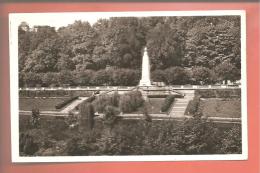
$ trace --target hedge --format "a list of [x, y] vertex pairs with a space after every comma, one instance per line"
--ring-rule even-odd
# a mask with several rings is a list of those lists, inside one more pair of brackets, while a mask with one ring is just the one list
[[166, 94], [164, 95], [147, 95], [148, 98], [165, 98], [169, 95]]
[[72, 90], [34, 90], [20, 90], [19, 92], [19, 96], [22, 97], [58, 97], [73, 96], [75, 95], [84, 97], [88, 97], [92, 95], [93, 93], [92, 91], [88, 91]]
[[195, 90], [195, 96], [200, 96], [202, 98], [240, 98], [241, 96], [241, 90], [239, 89], [210, 89], [204, 90], [200, 89], [202, 90]]
[[167, 112], [171, 105], [175, 99], [175, 96], [173, 95], [168, 95], [165, 99], [163, 103], [161, 108], [161, 112]]
[[58, 103], [55, 107], [56, 109], [60, 109], [66, 105], [77, 99], [78, 99], [79, 96], [76, 96], [72, 97], [63, 101], [64, 102]]
[[197, 113], [200, 101], [200, 96], [196, 96], [192, 99], [194, 100], [189, 101], [189, 102], [185, 111], [185, 115], [195, 115]]

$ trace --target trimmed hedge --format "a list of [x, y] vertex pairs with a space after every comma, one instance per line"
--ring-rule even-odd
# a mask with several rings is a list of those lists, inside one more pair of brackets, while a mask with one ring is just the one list
[[161, 112], [167, 112], [171, 105], [174, 101], [175, 100], [175, 96], [173, 95], [168, 95], [165, 99], [163, 103], [161, 108]]
[[164, 95], [147, 95], [148, 98], [165, 98], [169, 95], [166, 94]]
[[92, 95], [93, 93], [92, 91], [88, 91], [72, 90], [62, 90], [62, 89], [60, 90], [28, 90], [20, 90], [19, 92], [19, 96], [22, 97], [58, 97], [73, 96], [75, 95], [84, 97], [88, 97]]
[[205, 90], [201, 89], [199, 90], [195, 90], [195, 96], [200, 96], [202, 98], [240, 98], [241, 96], [241, 89], [207, 89]]
[[200, 101], [200, 96], [196, 96], [192, 99], [194, 100], [189, 101], [189, 102], [185, 111], [185, 115], [195, 115], [197, 113]]
[[75, 96], [70, 98], [66, 100], [64, 100], [64, 101], [60, 103], [55, 106], [56, 109], [60, 109], [66, 105], [77, 99], [78, 99], [79, 96]]

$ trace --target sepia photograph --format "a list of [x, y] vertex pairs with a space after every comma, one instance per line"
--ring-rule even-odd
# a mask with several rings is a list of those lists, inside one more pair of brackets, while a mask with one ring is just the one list
[[10, 80], [11, 104], [12, 162], [66, 162], [127, 161], [175, 161], [198, 160], [246, 160], [248, 156], [247, 135], [246, 43], [246, 15], [244, 11], [234, 10], [220, 11], [178, 11], [122, 12], [83, 12], [49, 13], [9, 13]]

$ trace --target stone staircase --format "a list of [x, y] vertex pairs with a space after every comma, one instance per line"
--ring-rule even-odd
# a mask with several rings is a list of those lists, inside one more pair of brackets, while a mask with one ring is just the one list
[[89, 97], [79, 97], [79, 98], [75, 100], [60, 111], [60, 113], [68, 113], [74, 109], [75, 109], [76, 105], [77, 106], [87, 99]]
[[186, 108], [188, 105], [189, 101], [193, 99], [194, 97], [194, 90], [182, 90], [182, 94], [183, 93], [185, 94], [184, 98], [176, 98], [169, 113], [169, 116], [173, 118], [183, 118], [185, 113]]

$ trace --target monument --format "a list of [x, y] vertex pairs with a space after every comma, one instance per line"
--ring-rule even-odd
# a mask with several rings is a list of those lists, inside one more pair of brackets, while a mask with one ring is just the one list
[[150, 73], [150, 64], [148, 55], [146, 47], [144, 48], [144, 52], [142, 60], [142, 75], [141, 79], [139, 83], [139, 86], [151, 86]]

